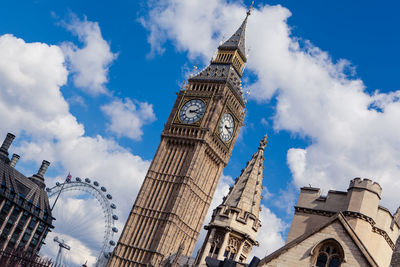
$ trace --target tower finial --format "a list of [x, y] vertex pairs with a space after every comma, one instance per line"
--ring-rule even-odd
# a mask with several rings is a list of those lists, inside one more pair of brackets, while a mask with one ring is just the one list
[[268, 137], [266, 133], [264, 137], [260, 142], [260, 144], [259, 149], [265, 149], [266, 146], [268, 142], [267, 143], [267, 139]]
[[252, 10], [254, 9], [253, 4], [254, 6], [254, 2], [253, 0], [249, 7], [247, 12], [247, 16], [251, 15]]

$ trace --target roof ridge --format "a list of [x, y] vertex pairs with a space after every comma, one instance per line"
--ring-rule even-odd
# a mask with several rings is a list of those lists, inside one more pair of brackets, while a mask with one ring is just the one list
[[245, 35], [248, 17], [251, 13], [251, 12], [250, 8], [244, 20], [240, 26], [231, 37], [218, 47], [220, 49], [237, 49], [239, 53], [246, 62], [246, 54], [245, 39]]
[[323, 223], [300, 236], [288, 243], [284, 245], [284, 246], [265, 257], [260, 261], [260, 264], [266, 263], [276, 258], [280, 255], [285, 251], [289, 250], [297, 244], [305, 240], [309, 237], [323, 229], [331, 224], [336, 220], [338, 220], [346, 231], [347, 231], [350, 237], [359, 249], [368, 262], [372, 267], [377, 267], [379, 266], [369, 252], [354, 230], [349, 223], [345, 217], [342, 212], [338, 212], [330, 218], [327, 222]]

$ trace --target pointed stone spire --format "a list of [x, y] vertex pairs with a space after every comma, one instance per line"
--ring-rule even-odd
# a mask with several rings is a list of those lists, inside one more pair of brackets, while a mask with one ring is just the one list
[[237, 179], [234, 185], [225, 199], [222, 205], [228, 206], [232, 208], [237, 208], [243, 211], [252, 214], [258, 218], [260, 209], [261, 193], [263, 186], [262, 187], [263, 173], [264, 150], [267, 143], [267, 134], [261, 141], [257, 152], [253, 155], [251, 159], [247, 164], [245, 168]]
[[206, 266], [205, 258], [208, 256], [219, 260], [230, 259], [239, 262], [247, 262], [251, 253], [252, 247], [258, 245], [256, 239], [261, 223], [259, 217], [262, 186], [263, 172], [264, 150], [267, 144], [267, 135], [261, 140], [257, 151], [252, 157], [228, 194], [224, 199], [222, 204], [215, 209], [210, 223], [205, 228], [208, 232], [204, 243], [200, 251], [196, 260], [196, 266]]
[[193, 75], [189, 79], [189, 83], [194, 81], [209, 82], [215, 82], [228, 83], [240, 101], [243, 107], [246, 105], [243, 99], [243, 95], [241, 81], [246, 61], [245, 40], [245, 32], [247, 21], [252, 9], [252, 5], [251, 5], [243, 22], [237, 31], [224, 43], [218, 47], [218, 51], [214, 58], [211, 60], [210, 65], [205, 68], [198, 73]]
[[235, 33], [226, 41], [221, 45], [220, 44], [219, 49], [224, 50], [236, 50], [236, 48], [241, 55], [244, 61], [246, 61], [245, 37], [245, 33], [248, 17], [251, 13], [253, 6], [254, 1], [253, 1], [249, 8], [249, 9], [245, 18], [241, 25]]

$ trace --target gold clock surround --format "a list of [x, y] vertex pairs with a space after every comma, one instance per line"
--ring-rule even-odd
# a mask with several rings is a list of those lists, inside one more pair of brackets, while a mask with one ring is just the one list
[[[174, 124], [178, 124], [188, 126], [195, 126], [199, 127], [200, 126], [202, 122], [204, 117], [206, 116], [208, 107], [209, 99], [204, 97], [192, 96], [190, 97], [184, 97], [181, 102], [178, 110], [175, 114], [174, 119]], [[204, 104], [204, 113], [202, 117], [197, 121], [192, 123], [186, 123], [182, 121], [181, 120], [179, 115], [183, 106], [191, 100], [201, 100]]]

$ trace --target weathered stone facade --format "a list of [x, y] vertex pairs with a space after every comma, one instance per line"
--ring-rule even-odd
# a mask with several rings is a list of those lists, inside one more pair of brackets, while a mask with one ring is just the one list
[[[389, 266], [399, 233], [400, 217], [398, 211], [393, 215], [385, 208], [379, 205], [382, 189], [379, 184], [367, 179], [356, 178], [351, 181], [347, 192], [336, 191], [330, 190], [326, 196], [321, 196], [320, 188], [302, 187], [296, 207], [295, 212], [285, 246], [262, 260], [260, 266], [325, 266], [323, 262], [329, 263], [329, 257], [341, 264], [340, 266], [380, 266], [385, 267]], [[322, 252], [314, 251], [316, 247], [329, 238], [343, 252], [332, 255]]]
[[218, 53], [209, 66], [198, 74], [191, 77], [179, 93], [170, 115], [161, 136], [161, 141], [154, 157], [117, 245], [107, 266], [158, 266], [162, 260], [178, 250], [179, 245], [183, 245], [182, 255], [191, 255], [221, 174], [229, 159], [245, 114], [244, 110], [245, 102], [242, 96], [241, 85], [242, 73], [246, 59], [244, 52], [246, 19], [238, 30], [226, 43], [218, 47]]
[[260, 142], [258, 150], [247, 163], [246, 168], [242, 170], [241, 175], [236, 179], [235, 183], [226, 197], [224, 197], [223, 203], [214, 210], [211, 221], [206, 227], [208, 232], [202, 247], [198, 254], [196, 262], [197, 266], [206, 266], [206, 256], [220, 260], [229, 259], [237, 262], [244, 263], [248, 262], [252, 247], [259, 244], [256, 240], [261, 224], [259, 217], [261, 197], [263, 174], [264, 150], [267, 143], [267, 135]]
[[400, 266], [400, 237], [399, 237], [396, 242], [396, 246], [394, 252], [393, 252], [390, 266], [393, 267], [395, 267]]
[[336, 217], [333, 221], [321, 229], [319, 229], [304, 239], [299, 240], [289, 247], [285, 247], [285, 249], [269, 256], [260, 262], [259, 266], [277, 267], [290, 266], [303, 266], [305, 267], [314, 266], [317, 254], [313, 250], [317, 245], [329, 239], [334, 239], [338, 241], [342, 248], [345, 256], [345, 261], [339, 266], [344, 267], [366, 267], [371, 265], [366, 258], [361, 248], [357, 245], [347, 229], [340, 219]]

